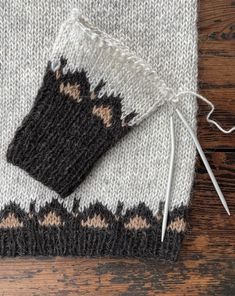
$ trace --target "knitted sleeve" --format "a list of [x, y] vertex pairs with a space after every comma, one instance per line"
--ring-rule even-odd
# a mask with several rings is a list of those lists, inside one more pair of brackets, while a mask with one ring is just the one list
[[62, 197], [70, 195], [84, 179], [100, 156], [129, 131], [131, 127], [139, 123], [154, 110], [163, 104], [168, 94], [164, 84], [153, 70], [147, 64], [119, 42], [95, 27], [75, 10], [72, 15], [62, 26], [54, 45], [51, 58], [48, 63], [41, 87], [38, 92], [33, 107], [16, 132], [14, 138], [9, 146], [6, 159], [13, 164], [23, 169], [34, 178], [55, 191]]

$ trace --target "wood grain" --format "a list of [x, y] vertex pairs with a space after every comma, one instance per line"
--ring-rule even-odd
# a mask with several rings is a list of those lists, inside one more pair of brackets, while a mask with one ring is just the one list
[[[200, 160], [198, 158], [192, 203], [189, 217], [190, 229], [184, 243], [180, 257], [178, 262], [173, 264], [160, 262], [152, 260], [126, 259], [50, 258], [21, 258], [1, 259], [0, 264], [0, 295], [70, 295], [109, 295], [116, 296], [187, 295], [202, 295], [235, 296], [235, 145], [235, 135], [223, 135], [205, 122], [205, 115], [208, 109], [205, 105], [200, 103], [198, 132], [200, 140], [207, 152], [208, 159], [225, 195], [231, 211], [231, 217], [227, 216], [218, 199], [207, 174]], [[211, 100], [216, 106], [215, 118], [227, 128], [235, 124], [235, 1], [219, 0], [203, 0], [200, 5], [199, 16], [199, 84], [200, 92]]]
[[[205, 96], [213, 102], [216, 109], [213, 118], [219, 121], [223, 127], [228, 128], [235, 125], [235, 1], [221, 0], [206, 0], [200, 1], [199, 20], [198, 24], [199, 30], [199, 90], [201, 94]], [[212, 149], [235, 150], [235, 140], [234, 136], [221, 134], [218, 130], [213, 127], [209, 126], [205, 119], [209, 109], [204, 103], [199, 102], [199, 115], [198, 113], [199, 125], [198, 131], [200, 142], [204, 148]]]

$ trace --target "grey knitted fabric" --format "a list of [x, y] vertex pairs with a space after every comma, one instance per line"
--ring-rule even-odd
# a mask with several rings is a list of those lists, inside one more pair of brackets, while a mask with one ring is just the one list
[[[161, 95], [162, 85], [177, 91], [188, 89], [195, 91], [197, 83], [197, 1], [178, 0], [168, 1], [128, 1], [128, 4], [121, 1], [111, 1], [101, 0], [98, 4], [94, 1], [24, 1], [4, 2], [1, 7], [1, 41], [2, 47], [0, 55], [2, 68], [1, 72], [3, 84], [1, 91], [1, 153], [0, 170], [1, 186], [0, 193], [2, 214], [1, 219], [2, 242], [0, 253], [4, 255], [31, 254], [72, 255], [100, 255], [155, 256], [172, 260], [176, 259], [183, 234], [186, 228], [185, 214], [189, 201], [194, 172], [195, 150], [187, 131], [179, 120], [175, 117], [176, 143], [176, 157], [167, 234], [164, 243], [160, 243], [162, 208], [165, 198], [169, 165], [169, 153], [170, 142], [169, 123], [170, 113], [168, 104], [163, 104], [171, 94], [166, 94], [166, 99]], [[119, 41], [138, 57], [142, 58], [142, 62], [155, 71], [159, 79], [152, 90], [157, 96], [150, 98], [155, 102], [159, 102], [156, 112], [133, 129], [111, 149], [97, 161], [91, 172], [79, 186], [74, 193], [64, 199], [44, 185], [31, 177], [25, 171], [6, 162], [6, 152], [17, 128], [30, 109], [42, 81], [44, 71], [48, 61], [55, 62], [55, 56], [60, 50], [61, 35], [57, 35], [62, 24], [68, 17], [74, 7], [78, 8], [79, 13], [85, 16], [104, 33]], [[190, 96], [181, 98], [179, 106], [192, 127], [196, 129], [196, 101]], [[144, 99], [141, 93], [128, 92], [128, 87], [124, 90], [125, 98], [124, 103], [126, 115], [135, 110], [141, 115], [141, 111], [135, 102], [141, 102], [140, 106], [144, 106]], [[10, 243], [10, 232], [14, 233], [18, 245], [13, 250]], [[30, 237], [33, 228], [40, 239]], [[63, 28], [60, 33], [68, 40]], [[53, 243], [53, 235], [57, 239]], [[159, 81], [163, 83], [159, 88]], [[67, 55], [68, 61], [72, 59]]]

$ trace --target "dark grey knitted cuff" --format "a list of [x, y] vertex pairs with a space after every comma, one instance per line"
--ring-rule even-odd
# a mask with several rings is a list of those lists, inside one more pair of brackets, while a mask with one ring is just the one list
[[67, 196], [72, 193], [85, 177], [99, 157], [125, 134], [133, 126], [139, 123], [158, 107], [164, 103], [167, 95], [165, 85], [151, 68], [118, 42], [92, 26], [88, 21], [75, 13], [62, 27], [54, 46], [51, 60], [48, 65], [42, 85], [35, 100], [34, 106], [23, 121], [8, 149], [7, 160], [23, 169], [36, 179], [55, 191], [63, 197]]
[[[43, 84], [37, 96], [33, 107], [17, 131], [13, 140], [9, 147], [7, 154], [7, 158], [9, 162], [20, 167], [28, 172], [33, 177], [51, 188], [64, 197], [72, 193], [88, 172], [96, 160], [111, 146], [129, 130], [127, 123], [134, 115], [134, 113], [122, 120], [121, 119], [121, 101], [120, 97], [109, 96], [105, 95], [101, 98], [97, 100], [97, 94], [102, 84], [100, 84], [92, 93], [85, 71], [62, 74], [62, 67], [55, 72], [53, 72], [49, 63], [46, 72]], [[67, 61], [61, 60], [61, 65], [65, 65]]]

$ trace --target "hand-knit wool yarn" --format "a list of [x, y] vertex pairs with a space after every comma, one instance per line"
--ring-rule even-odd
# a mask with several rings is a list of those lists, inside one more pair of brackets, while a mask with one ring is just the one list
[[64, 197], [70, 195], [83, 180], [98, 158], [133, 126], [152, 114], [158, 108], [169, 100], [170, 93], [164, 84], [153, 69], [118, 41], [95, 27], [76, 10], [74, 10], [72, 16], [63, 24], [54, 46], [52, 57], [46, 70], [42, 85], [35, 100], [33, 108], [23, 121], [8, 149], [7, 156], [8, 161], [22, 168], [37, 180], [48, 186]]
[[[196, 27], [197, 5], [196, 0], [150, 1], [128, 1], [128, 4], [121, 1], [74, 1], [40, 1], [33, 3], [22, 1], [9, 2], [0, 10], [4, 18], [4, 32], [0, 37], [4, 48], [8, 48], [3, 66], [3, 78], [1, 118], [2, 133], [1, 138], [1, 210], [1, 254], [6, 255], [28, 254], [77, 255], [112, 255], [157, 256], [173, 260], [176, 258], [185, 228], [185, 210], [188, 205], [193, 177], [195, 150], [186, 130], [176, 117], [176, 137], [177, 141], [176, 162], [167, 233], [163, 244], [160, 243], [162, 213], [160, 204], [164, 203], [169, 162], [169, 111], [166, 105], [131, 132], [104, 155], [74, 194], [62, 200], [53, 192], [29, 176], [21, 170], [7, 163], [5, 157], [6, 151], [15, 130], [29, 110], [42, 80], [43, 72], [49, 58], [55, 37], [62, 23], [66, 18], [72, 7], [78, 7], [79, 11], [90, 19], [92, 23], [121, 42], [150, 64], [164, 82], [176, 92], [183, 89], [196, 90], [197, 66], [197, 32]], [[183, 98], [180, 106], [191, 125], [195, 128], [196, 103], [191, 96]]]

